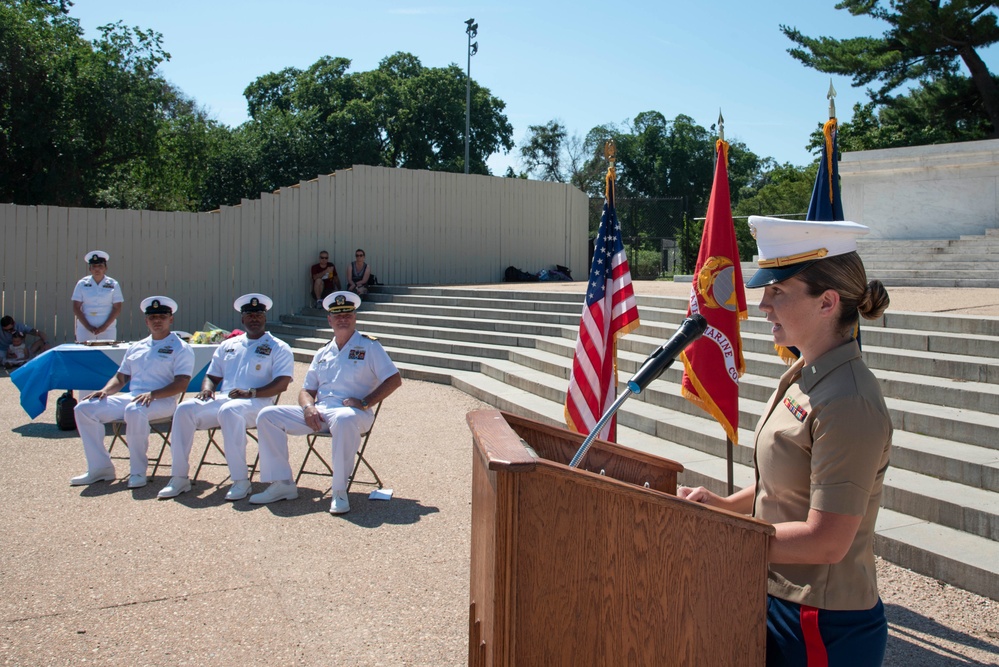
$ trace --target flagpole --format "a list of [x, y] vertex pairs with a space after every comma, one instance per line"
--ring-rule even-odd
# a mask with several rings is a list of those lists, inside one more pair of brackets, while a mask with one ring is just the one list
[[731, 495], [734, 493], [734, 468], [733, 461], [734, 457], [733, 442], [726, 436], [727, 456], [727, 460], [728, 494]]

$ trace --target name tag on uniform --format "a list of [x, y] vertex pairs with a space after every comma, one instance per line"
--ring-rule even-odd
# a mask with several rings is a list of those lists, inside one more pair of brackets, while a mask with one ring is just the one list
[[157, 352], [158, 354], [167, 355], [173, 354], [174, 350], [171, 346], [165, 346], [158, 349]]
[[348, 359], [353, 360], [363, 360], [365, 357], [365, 350], [360, 348], [354, 348], [349, 351]]
[[791, 413], [799, 422], [803, 422], [807, 416], [807, 411], [791, 397], [785, 397], [783, 403]]

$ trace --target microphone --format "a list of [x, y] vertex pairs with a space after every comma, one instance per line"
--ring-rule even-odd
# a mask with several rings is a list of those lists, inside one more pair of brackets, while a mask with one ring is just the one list
[[702, 335], [708, 324], [706, 319], [701, 314], [694, 314], [683, 321], [675, 334], [665, 343], [650, 355], [633, 377], [627, 384], [631, 392], [637, 394], [644, 390], [652, 380], [657, 378], [672, 365], [678, 355], [691, 343]]

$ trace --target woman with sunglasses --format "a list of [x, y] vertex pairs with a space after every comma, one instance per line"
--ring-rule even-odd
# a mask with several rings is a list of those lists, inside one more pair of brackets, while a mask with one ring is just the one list
[[362, 296], [366, 295], [369, 292], [367, 286], [370, 280], [371, 274], [370, 268], [365, 261], [365, 252], [361, 249], [357, 249], [355, 253], [355, 259], [351, 266], [350, 274], [347, 285], [348, 290]]

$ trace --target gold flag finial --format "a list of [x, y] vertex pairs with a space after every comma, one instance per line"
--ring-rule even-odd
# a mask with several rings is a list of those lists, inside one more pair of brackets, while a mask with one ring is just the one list
[[606, 159], [613, 164], [616, 160], [616, 146], [614, 140], [609, 140], [605, 142], [604, 153]]
[[604, 152], [605, 158], [610, 162], [605, 179], [605, 197], [613, 199], [613, 190], [616, 177], [615, 163], [616, 159], [616, 147], [613, 140], [609, 140], [605, 143]]
[[829, 118], [836, 118], [835, 102], [836, 92], [833, 86], [832, 80], [830, 77], [830, 84], [827, 96], [829, 100]]

